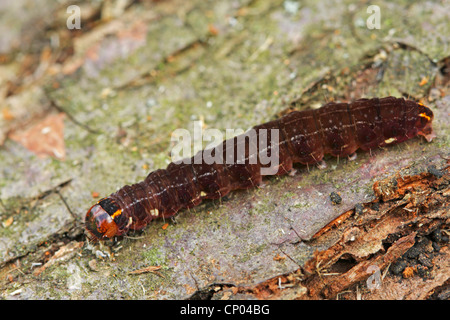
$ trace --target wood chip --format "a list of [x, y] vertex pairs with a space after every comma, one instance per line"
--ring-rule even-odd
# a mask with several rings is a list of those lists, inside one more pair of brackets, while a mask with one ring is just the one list
[[51, 114], [32, 126], [21, 130], [14, 131], [9, 134], [9, 138], [19, 143], [39, 157], [45, 157], [50, 156], [60, 160], [64, 160], [66, 156], [63, 131], [64, 129], [64, 120], [65, 115], [63, 112], [58, 114]]
[[164, 278], [164, 276], [158, 272], [156, 271], [161, 269], [161, 266], [149, 266], [140, 269], [128, 272], [128, 274], [141, 274], [149, 272], [156, 274], [159, 276]]

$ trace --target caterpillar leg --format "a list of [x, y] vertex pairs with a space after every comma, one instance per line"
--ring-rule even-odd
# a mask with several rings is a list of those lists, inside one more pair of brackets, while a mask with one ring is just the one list
[[317, 167], [322, 170], [327, 168], [327, 165], [325, 161], [323, 160], [321, 160], [321, 161], [317, 163]]
[[348, 160], [351, 161], [353, 161], [357, 159], [357, 153], [355, 152], [353, 153], [348, 156]]

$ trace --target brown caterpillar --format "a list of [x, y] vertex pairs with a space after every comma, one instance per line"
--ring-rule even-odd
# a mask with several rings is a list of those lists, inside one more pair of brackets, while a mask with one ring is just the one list
[[[140, 230], [155, 218], [172, 216], [181, 209], [199, 205], [203, 199], [216, 199], [224, 196], [233, 190], [250, 188], [259, 185], [262, 181], [261, 169], [268, 166], [263, 160], [263, 151], [268, 154], [274, 153], [278, 160], [273, 174], [280, 175], [291, 171], [293, 163], [312, 164], [321, 162], [325, 154], [341, 157], [350, 156], [359, 148], [368, 150], [394, 143], [402, 142], [421, 134], [430, 142], [435, 136], [432, 128], [433, 112], [423, 104], [401, 98], [387, 97], [383, 98], [362, 99], [349, 103], [329, 103], [316, 110], [294, 111], [278, 119], [252, 128], [260, 139], [262, 133], [267, 133], [262, 140], [266, 148], [250, 148], [247, 133], [224, 142], [215, 148], [202, 151], [185, 163], [172, 163], [165, 169], [161, 169], [151, 172], [144, 181], [130, 186], [125, 186], [108, 197], [102, 199], [88, 210], [85, 220], [87, 234], [91, 239], [98, 240], [126, 234], [130, 230]], [[231, 161], [207, 163], [203, 161], [194, 161], [196, 157], [211, 155], [231, 159], [227, 151], [243, 150], [244, 154], [239, 158], [232, 153]], [[271, 144], [273, 132], [279, 133], [279, 139]]]

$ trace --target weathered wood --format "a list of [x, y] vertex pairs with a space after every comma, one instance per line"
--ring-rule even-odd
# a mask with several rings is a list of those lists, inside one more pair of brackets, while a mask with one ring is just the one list
[[[313, 257], [313, 252], [331, 246], [326, 241], [310, 244], [298, 238], [308, 238], [341, 214], [375, 197], [371, 188], [373, 182], [408, 165], [420, 171], [432, 164], [441, 169], [449, 152], [449, 119], [448, 74], [441, 74], [448, 54], [449, 16], [439, 2], [427, 4], [430, 9], [423, 11], [421, 3], [396, 4], [380, 1], [381, 29], [367, 29], [367, 5], [350, 1], [330, 5], [323, 2], [267, 1], [174, 1], [135, 2], [123, 9], [111, 10], [93, 5], [82, 6], [82, 30], [68, 30], [66, 9], [70, 2], [32, 1], [35, 11], [9, 10], [7, 22], [0, 21], [0, 31], [13, 37], [0, 43], [0, 105], [2, 109], [0, 143], [0, 293], [7, 298], [95, 298], [151, 299], [186, 298], [214, 284], [254, 285], [297, 270]], [[291, 105], [299, 111], [328, 102], [387, 95], [408, 96], [430, 106], [435, 114], [436, 140], [429, 144], [419, 139], [370, 154], [359, 153], [356, 161], [330, 159], [326, 170], [298, 166], [296, 176], [271, 179], [261, 189], [237, 193], [220, 202], [209, 202], [194, 210], [182, 212], [174, 221], [161, 221], [111, 247], [96, 247], [87, 243], [73, 255], [46, 266], [37, 278], [32, 272], [79, 242], [84, 242], [82, 219], [90, 205], [96, 201], [92, 194], [107, 195], [123, 185], [141, 181], [151, 169], [165, 168], [170, 158], [170, 135], [177, 127], [192, 130], [194, 120], [202, 121], [203, 127], [245, 129], [272, 119]], [[10, 132], [19, 133], [50, 114], [65, 112], [64, 128], [65, 160], [38, 157], [21, 145], [7, 138]], [[149, 266], [161, 266], [161, 277], [152, 273], [131, 276], [127, 273]], [[343, 203], [334, 206], [328, 197], [332, 191], [339, 192]], [[110, 18], [99, 21], [101, 14]]]

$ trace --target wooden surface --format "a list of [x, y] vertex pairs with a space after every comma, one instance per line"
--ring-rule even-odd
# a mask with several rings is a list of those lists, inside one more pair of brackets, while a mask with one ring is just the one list
[[[184, 299], [210, 288], [230, 286], [254, 286], [282, 275], [294, 274], [312, 257], [314, 251], [327, 249], [333, 243], [325, 241], [307, 242], [314, 234], [342, 213], [375, 198], [371, 184], [408, 166], [420, 171], [432, 165], [442, 168], [449, 153], [449, 124], [450, 12], [448, 2], [380, 2], [380, 29], [367, 29], [367, 3], [352, 1], [335, 2], [317, 1], [130, 1], [123, 9], [114, 1], [96, 4], [78, 3], [82, 12], [81, 30], [68, 30], [66, 26], [68, 0], [58, 2], [17, 0], [5, 2], [0, 29], [5, 36], [0, 43], [0, 238], [0, 294], [7, 299]], [[329, 101], [348, 101], [364, 97], [381, 97], [389, 95], [411, 97], [431, 107], [435, 115], [434, 127], [438, 137], [431, 143], [418, 139], [370, 153], [359, 152], [357, 161], [329, 158], [327, 170], [298, 166], [295, 176], [269, 178], [260, 189], [234, 193], [221, 201], [206, 202], [194, 210], [182, 212], [174, 219], [152, 223], [146, 230], [109, 245], [88, 244], [83, 234], [82, 221], [87, 210], [99, 197], [108, 195], [124, 185], [140, 181], [152, 170], [166, 167], [170, 161], [171, 133], [179, 127], [193, 131], [193, 121], [202, 121], [204, 128], [243, 129], [271, 120], [289, 109], [315, 108]], [[333, 205], [328, 195], [338, 191], [344, 201], [339, 205]], [[295, 287], [287, 288], [285, 299], [296, 298]]]

